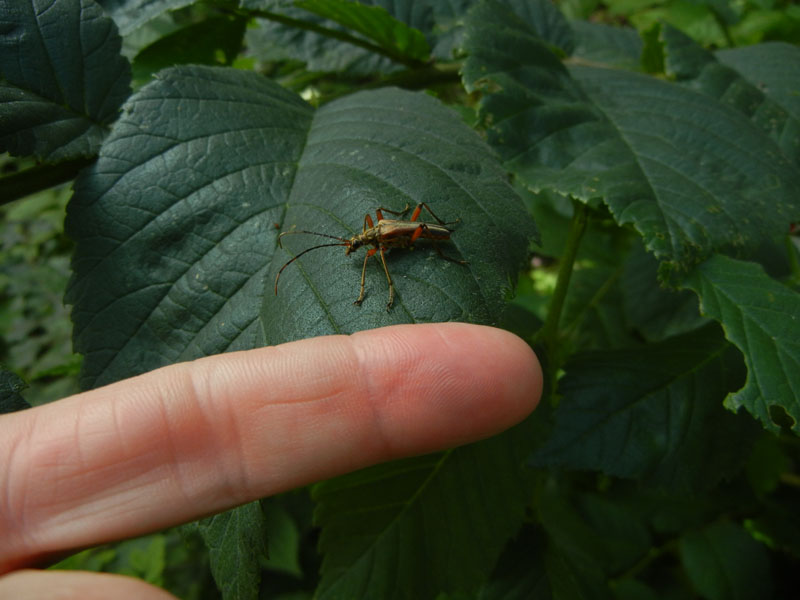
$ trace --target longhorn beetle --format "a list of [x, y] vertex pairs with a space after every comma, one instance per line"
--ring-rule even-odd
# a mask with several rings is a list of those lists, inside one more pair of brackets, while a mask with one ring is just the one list
[[[440, 257], [458, 264], [467, 265], [466, 261], [454, 259], [444, 255], [436, 242], [450, 239], [451, 230], [445, 226], [455, 222], [445, 222], [438, 218], [426, 203], [420, 203], [415, 208], [409, 221], [384, 218], [383, 212], [402, 217], [410, 210], [408, 203], [403, 211], [398, 212], [382, 207], [376, 209], [377, 225], [368, 212], [365, 216], [362, 231], [350, 239], [306, 230], [291, 230], [279, 234], [279, 246], [284, 235], [295, 234], [311, 234], [338, 240], [338, 242], [314, 246], [301, 252], [282, 266], [275, 278], [275, 294], [277, 295], [279, 278], [284, 269], [306, 253], [319, 248], [335, 246], [346, 247], [345, 254], [349, 255], [363, 246], [372, 246], [366, 253], [362, 268], [359, 297], [353, 304], [361, 305], [365, 296], [365, 274], [368, 259], [378, 253], [388, 282], [389, 290], [389, 299], [387, 305], [387, 311], [391, 308], [394, 300], [394, 286], [385, 259], [385, 252], [392, 248], [411, 248], [419, 238], [432, 240], [435, 248]], [[423, 207], [439, 224], [417, 222]]]

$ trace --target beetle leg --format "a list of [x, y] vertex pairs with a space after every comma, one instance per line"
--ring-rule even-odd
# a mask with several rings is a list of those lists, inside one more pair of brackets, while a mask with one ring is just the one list
[[[368, 228], [370, 229], [374, 227], [373, 221], [368, 212], [367, 214], [365, 214], [364, 224], [363, 226], [362, 233], [366, 232]], [[378, 212], [379, 216], [379, 220], [382, 218]]]
[[382, 212], [386, 212], [396, 216], [403, 216], [409, 211], [410, 205], [407, 203], [405, 207], [402, 211], [395, 211], [384, 207], [380, 207], [376, 209], [376, 214], [378, 214], [381, 221], [383, 219]]
[[387, 249], [382, 246], [380, 248], [380, 256], [383, 267], [387, 278], [389, 289], [389, 299], [387, 305], [387, 311], [389, 311], [392, 306], [394, 298], [394, 289], [393, 284], [385, 259], [385, 250]]
[[432, 241], [432, 245], [437, 252], [440, 257], [451, 262], [463, 265], [469, 265], [468, 261], [456, 259], [446, 256], [441, 249], [438, 244], [434, 241]]
[[367, 262], [369, 258], [375, 254], [377, 250], [376, 248], [372, 248], [366, 252], [364, 262], [363, 262], [361, 278], [360, 283], [360, 291], [358, 299], [353, 303], [359, 307], [363, 301], [365, 297], [365, 275]]
[[416, 229], [410, 238], [409, 245], [414, 243], [425, 231], [429, 229], [425, 223], [421, 223]]
[[411, 220], [415, 221], [422, 209], [424, 207], [428, 212], [439, 224], [444, 225], [448, 225], [456, 223], [460, 221], [460, 219], [450, 222], [445, 222], [442, 220], [433, 212], [428, 204], [423, 202], [417, 205], [414, 212]]

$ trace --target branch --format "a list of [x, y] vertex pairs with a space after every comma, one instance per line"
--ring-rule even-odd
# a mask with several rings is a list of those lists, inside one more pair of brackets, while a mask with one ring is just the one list
[[11, 202], [32, 194], [69, 181], [75, 178], [80, 170], [90, 165], [95, 161], [97, 157], [81, 158], [65, 161], [55, 164], [43, 164], [0, 178], [0, 205]]

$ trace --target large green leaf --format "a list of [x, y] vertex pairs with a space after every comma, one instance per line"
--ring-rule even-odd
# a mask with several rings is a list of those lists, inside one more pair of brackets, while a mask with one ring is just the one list
[[[360, 231], [366, 214], [379, 205], [396, 210], [425, 201], [444, 221], [455, 221], [451, 243], [442, 244], [444, 254], [470, 262], [465, 266], [442, 260], [429, 248], [391, 252], [388, 263], [396, 288], [395, 306], [387, 312], [388, 285], [378, 259], [367, 263], [367, 297], [361, 307], [352, 306], [359, 293], [359, 279], [363, 260], [344, 256], [343, 249], [324, 249], [299, 260], [282, 274], [278, 298], [272, 294], [269, 280], [262, 315], [266, 340], [273, 344], [312, 334], [342, 333], [396, 323], [456, 320], [496, 324], [513, 280], [524, 259], [533, 229], [520, 201], [506, 181], [504, 173], [478, 137], [461, 124], [456, 115], [439, 107], [426, 96], [386, 90], [352, 95], [318, 110], [297, 168], [283, 221], [286, 228], [308, 229], [348, 237]], [[286, 250], [277, 251], [272, 260], [271, 274], [298, 252], [313, 244], [330, 240], [298, 235], [284, 238]], [[423, 212], [423, 220], [434, 221]]]
[[477, 587], [492, 569], [506, 542], [522, 524], [532, 491], [530, 477], [523, 465], [525, 456], [535, 439], [534, 422], [530, 420], [492, 439], [439, 454], [404, 460], [375, 467], [319, 484], [313, 492], [318, 504], [315, 519], [322, 528], [320, 548], [324, 555], [318, 598], [379, 598], [386, 600], [434, 598], [440, 592], [468, 591]]
[[126, 60], [119, 55], [121, 42], [113, 22], [102, 14], [100, 7], [92, 0], [32, 0], [24, 2], [13, 0], [0, 0], [0, 152], [6, 151], [16, 155], [33, 155], [37, 158], [53, 162], [96, 154], [109, 126], [116, 118], [121, 104], [129, 94], [130, 68]]
[[[254, 74], [211, 67], [181, 67], [167, 71], [132, 97], [94, 167], [76, 181], [76, 193], [68, 209], [67, 231], [77, 242], [68, 301], [74, 305], [75, 347], [86, 355], [83, 384], [98, 385], [179, 360], [321, 334], [350, 332], [393, 323], [456, 320], [496, 323], [535, 229], [491, 151], [456, 116], [428, 96], [391, 89], [354, 94], [315, 111], [296, 95]], [[310, 234], [284, 237], [285, 249], [277, 249], [277, 232], [294, 227], [348, 236], [361, 229], [365, 214], [380, 206], [396, 209], [426, 201], [438, 216], [454, 223], [452, 241], [441, 245], [446, 255], [470, 261], [467, 267], [440, 259], [430, 247], [387, 254], [397, 293], [393, 310], [386, 312], [387, 281], [377, 259], [367, 264], [367, 296], [362, 306], [356, 307], [363, 252], [350, 261], [341, 248], [322, 249], [303, 257], [283, 272], [277, 298], [272, 289], [279, 268], [301, 250], [321, 241]]]
[[467, 88], [485, 93], [480, 108], [490, 141], [505, 162], [532, 190], [549, 189], [587, 201], [601, 196], [620, 225], [630, 223], [640, 232], [648, 249], [662, 259], [670, 260], [685, 268], [715, 250], [752, 249], [800, 217], [800, 175], [778, 146], [743, 114], [703, 94], [649, 76], [611, 69], [575, 66], [568, 71], [529, 26], [498, 2], [479, 4], [468, 16], [466, 49], [470, 54], [462, 71]]
[[779, 430], [770, 413], [772, 407], [782, 407], [794, 421], [793, 429], [800, 432], [800, 294], [770, 278], [758, 264], [731, 259], [723, 256], [715, 256], [697, 267], [687, 278], [686, 284], [700, 296], [702, 313], [721, 322], [727, 336], [744, 354], [748, 370], [747, 382], [744, 388], [726, 398], [726, 405], [734, 411], [742, 406], [762, 421], [765, 427], [774, 431]]
[[[743, 378], [740, 355], [724, 339], [715, 324], [697, 331], [642, 348], [588, 353], [576, 356], [565, 368], [566, 374], [558, 386], [563, 398], [555, 414], [556, 422], [553, 437], [532, 457], [535, 465], [600, 470], [611, 475], [645, 480], [657, 486], [692, 490], [706, 489], [740, 468], [748, 450], [748, 440], [752, 440], [758, 429], [745, 415], [733, 415], [722, 408], [725, 395], [740, 386]], [[694, 460], [703, 455], [704, 461]]]

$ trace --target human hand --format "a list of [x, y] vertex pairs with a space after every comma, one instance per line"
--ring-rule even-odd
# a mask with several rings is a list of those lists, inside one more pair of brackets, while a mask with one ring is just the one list
[[57, 589], [60, 598], [172, 598], [166, 592], [135, 579], [107, 574], [29, 570], [70, 550], [136, 536], [206, 516], [263, 497], [383, 461], [452, 447], [495, 434], [523, 419], [533, 410], [541, 394], [541, 370], [534, 354], [522, 340], [502, 330], [464, 323], [393, 326], [346, 336], [323, 337], [243, 352], [224, 354], [168, 367], [40, 407], [0, 417], [0, 575], [0, 598], [46, 598]]

